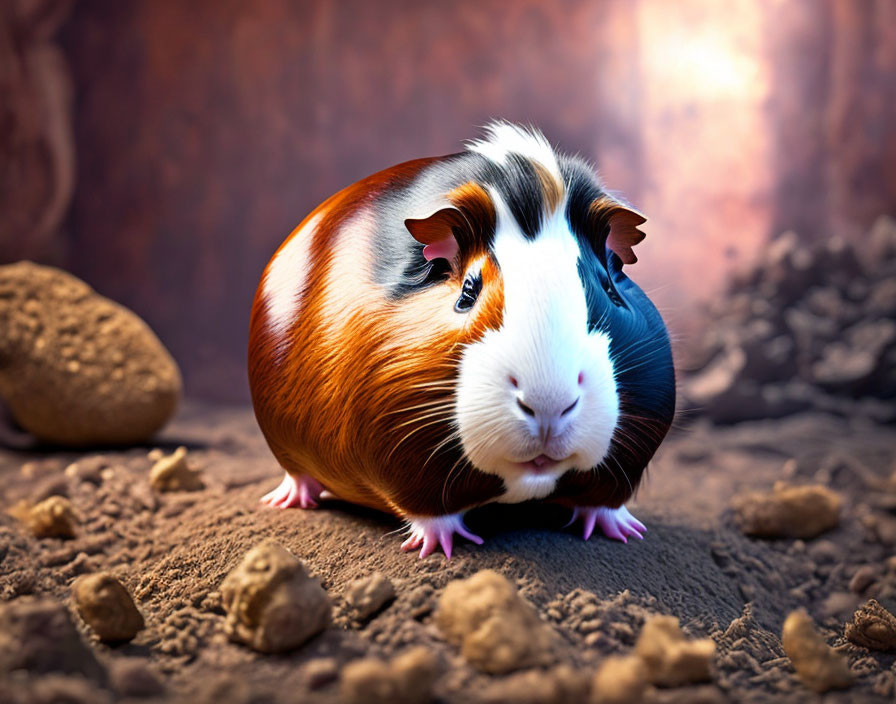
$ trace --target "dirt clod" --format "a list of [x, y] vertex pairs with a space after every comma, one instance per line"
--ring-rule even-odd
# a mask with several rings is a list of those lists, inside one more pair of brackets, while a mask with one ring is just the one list
[[346, 592], [345, 598], [355, 617], [361, 621], [365, 621], [379, 611], [389, 602], [395, 599], [396, 594], [392, 582], [382, 573], [376, 572], [368, 577], [357, 580], [350, 584]]
[[56, 444], [75, 446], [134, 443], [146, 440], [168, 420], [176, 408], [181, 393], [181, 377], [176, 363], [149, 327], [131, 311], [95, 293], [86, 283], [60, 270], [25, 262], [0, 267], [0, 360], [0, 395], [19, 425], [37, 438]]
[[798, 675], [806, 686], [819, 693], [846, 687], [852, 683], [853, 678], [844, 656], [831, 648], [817, 631], [811, 619], [803, 609], [790, 613], [784, 623], [782, 631], [782, 644]]
[[20, 503], [9, 512], [21, 520], [37, 538], [75, 538], [78, 520], [70, 502], [66, 497], [56, 495], [45, 499], [36, 504]]
[[248, 552], [242, 561], [225, 579], [221, 585], [222, 602], [226, 612], [225, 631], [232, 641], [243, 643], [256, 650], [269, 653], [284, 652], [297, 648], [329, 625], [331, 617], [331, 601], [317, 580], [310, 577], [301, 562], [287, 550], [273, 541], [266, 541]]
[[441, 597], [435, 620], [447, 641], [460, 647], [462, 656], [476, 667], [486, 672], [498, 674], [526, 667], [546, 664], [552, 661], [553, 634], [547, 625], [540, 621], [533, 607], [519, 595], [512, 583], [505, 577], [492, 570], [482, 570], [467, 579], [453, 581], [446, 586]]
[[874, 650], [887, 652], [896, 651], [896, 617], [883, 607], [876, 600], [872, 599], [854, 613], [853, 621], [846, 624], [845, 629], [845, 638], [856, 644]]
[[309, 690], [317, 690], [337, 680], [339, 676], [339, 664], [335, 658], [317, 658], [310, 661], [305, 664], [302, 669], [302, 679]]
[[343, 704], [424, 704], [432, 700], [432, 688], [438, 676], [438, 663], [436, 658], [426, 647], [417, 647], [399, 655], [387, 662], [374, 658], [365, 658], [351, 662], [343, 669], [340, 690]]
[[638, 704], [643, 700], [644, 694], [648, 686], [647, 675], [647, 669], [641, 657], [635, 656], [613, 656], [603, 661], [593, 679], [591, 690], [591, 704]]
[[745, 534], [765, 538], [812, 538], [836, 527], [839, 523], [842, 500], [839, 495], [822, 485], [792, 486], [778, 481], [771, 492], [752, 492], [736, 498], [732, 503], [738, 525]]
[[715, 651], [715, 644], [711, 639], [687, 640], [680, 627], [678, 619], [672, 616], [653, 616], [644, 624], [635, 647], [636, 655], [642, 659], [646, 667], [648, 680], [657, 685], [673, 687], [710, 680], [711, 668]]
[[93, 630], [101, 640], [109, 642], [130, 641], [144, 626], [144, 620], [127, 589], [110, 573], [102, 572], [79, 577], [73, 584], [73, 595], [79, 615]]
[[190, 467], [187, 458], [187, 447], [180, 446], [171, 455], [163, 456], [156, 460], [150, 472], [150, 484], [154, 490], [163, 492], [174, 491], [194, 491], [201, 490], [204, 486], [201, 476], [201, 472]]

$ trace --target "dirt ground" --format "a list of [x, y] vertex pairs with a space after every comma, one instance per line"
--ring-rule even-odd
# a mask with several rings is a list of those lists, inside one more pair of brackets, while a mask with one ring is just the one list
[[[36, 500], [55, 494], [67, 494], [82, 520], [76, 539], [34, 539], [14, 517], [0, 514], [0, 597], [4, 602], [27, 594], [48, 595], [72, 607], [71, 583], [80, 574], [108, 568], [131, 590], [147, 625], [130, 644], [113, 647], [100, 644], [76, 615], [74, 619], [102, 666], [85, 678], [73, 673], [0, 672], [0, 683], [23, 701], [62, 701], [52, 693], [65, 692], [68, 701], [118, 701], [139, 694], [150, 700], [205, 702], [337, 702], [339, 680], [321, 675], [363, 655], [389, 656], [421, 644], [437, 655], [441, 674], [433, 691], [438, 702], [510, 701], [521, 693], [520, 674], [495, 676], [478, 673], [441, 637], [431, 614], [446, 583], [489, 567], [507, 576], [560, 636], [559, 661], [589, 673], [608, 655], [629, 653], [647, 614], [677, 615], [689, 636], [710, 636], [718, 644], [712, 684], [657, 692], [657, 701], [819, 701], [796, 677], [779, 641], [783, 620], [791, 610], [805, 606], [831, 644], [847, 653], [856, 681], [850, 689], [825, 695], [824, 702], [891, 701], [896, 697], [896, 655], [870, 652], [844, 641], [842, 624], [872, 595], [892, 611], [896, 605], [896, 565], [887, 562], [896, 547], [896, 498], [878, 487], [893, 471], [896, 447], [892, 426], [809, 413], [718, 428], [701, 421], [676, 429], [660, 450], [631, 509], [649, 528], [644, 541], [621, 544], [598, 536], [584, 543], [577, 528], [562, 529], [569, 516], [562, 508], [533, 505], [485, 508], [468, 515], [468, 526], [487, 540], [481, 548], [461, 540], [449, 562], [440, 554], [424, 559], [400, 551], [400, 524], [394, 519], [332, 501], [313, 511], [268, 509], [257, 501], [282, 478], [248, 409], [187, 404], [154, 446], [96, 453], [0, 450], [0, 504], [7, 509], [21, 499]], [[301, 559], [334, 600], [334, 625], [289, 655], [262, 655], [227, 640], [218, 586], [251, 547], [272, 537]], [[741, 492], [769, 488], [778, 479], [822, 483], [841, 493], [845, 500], [840, 527], [814, 540], [759, 540], [746, 537], [736, 528], [728, 503]], [[158, 494], [150, 489], [148, 451], [157, 446], [169, 452], [184, 443], [207, 486], [201, 491]], [[365, 624], [353, 621], [342, 599], [348, 584], [377, 570], [390, 577], [398, 598]], [[64, 468], [77, 459], [82, 478], [66, 476]]]

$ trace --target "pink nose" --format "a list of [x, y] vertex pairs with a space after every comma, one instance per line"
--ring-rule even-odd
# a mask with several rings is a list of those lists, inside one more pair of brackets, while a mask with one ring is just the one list
[[539, 440], [544, 446], [552, 436], [560, 433], [567, 419], [579, 404], [581, 396], [579, 394], [572, 402], [559, 407], [555, 404], [526, 405], [521, 398], [517, 398], [517, 404], [524, 414], [535, 419], [538, 431]]

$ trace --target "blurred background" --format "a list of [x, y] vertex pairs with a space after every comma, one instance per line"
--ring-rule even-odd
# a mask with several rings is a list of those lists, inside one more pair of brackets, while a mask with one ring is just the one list
[[[503, 0], [414, 1], [234, 0], [5, 0], [0, 9], [0, 265], [25, 258], [65, 268], [139, 314], [153, 327], [182, 366], [188, 395], [226, 401], [248, 400], [245, 360], [250, 303], [263, 267], [285, 236], [320, 200], [370, 173], [411, 158], [456, 152], [492, 117], [534, 123], [560, 148], [593, 160], [607, 183], [650, 217], [648, 236], [630, 273], [655, 299], [681, 344], [680, 363], [696, 373], [695, 403], [723, 418], [748, 400], [765, 399], [753, 415], [771, 415], [809, 403], [808, 386], [886, 401], [893, 398], [892, 365], [896, 352], [894, 269], [875, 265], [892, 254], [896, 208], [896, 2], [889, 0]], [[774, 313], [780, 307], [801, 308], [812, 320]], [[841, 281], [828, 275], [846, 266], [850, 275]], [[806, 387], [780, 391], [795, 379]]]

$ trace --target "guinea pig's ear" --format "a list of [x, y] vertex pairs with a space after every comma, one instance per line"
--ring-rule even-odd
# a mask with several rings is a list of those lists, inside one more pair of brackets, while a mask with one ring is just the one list
[[429, 214], [419, 218], [409, 218], [405, 220], [405, 225], [414, 238], [424, 245], [423, 256], [428, 261], [441, 258], [453, 263], [459, 251], [458, 233], [465, 225], [464, 217], [457, 207], [449, 203], [440, 203]]
[[646, 217], [633, 209], [609, 197], [603, 197], [593, 201], [591, 207], [592, 215], [596, 217], [601, 225], [608, 227], [606, 246], [619, 256], [622, 262], [628, 266], [637, 262], [637, 257], [632, 248], [643, 240], [646, 234], [637, 228], [646, 222]]

